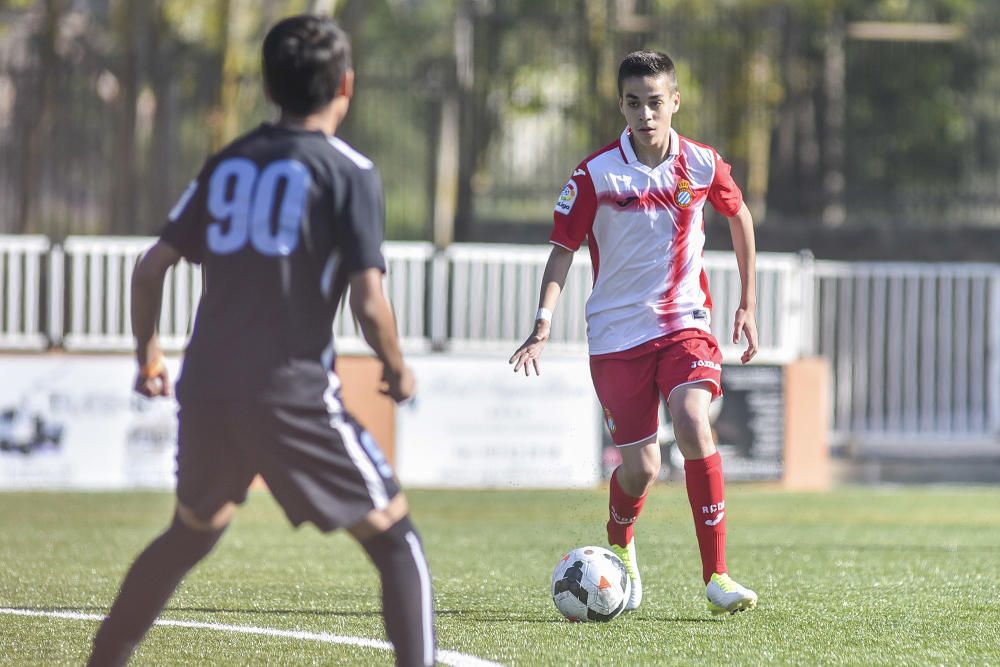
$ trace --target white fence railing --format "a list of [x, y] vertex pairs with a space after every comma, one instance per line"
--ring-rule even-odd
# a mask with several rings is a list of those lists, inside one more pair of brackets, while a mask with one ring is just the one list
[[50, 249], [50, 241], [44, 236], [16, 236], [2, 235], [0, 239], [0, 296], [2, 303], [0, 310], [0, 349], [42, 349], [47, 346], [48, 337], [43, 327], [44, 304], [47, 297], [43, 273], [43, 265], [47, 260]]
[[833, 425], [835, 433], [846, 438], [861, 435], [872, 438], [922, 440], [949, 437], [985, 438], [1000, 433], [1000, 265], [945, 264], [856, 263], [822, 262], [815, 263], [814, 351], [830, 360], [833, 370]]
[[[53, 264], [61, 264], [64, 277], [61, 288], [53, 291], [67, 295], [62, 311], [65, 319], [61, 336], [52, 340], [70, 351], [109, 351], [132, 350], [133, 342], [129, 313], [131, 276], [137, 259], [154, 242], [154, 238], [132, 237], [68, 237]], [[393, 243], [386, 246], [387, 274], [387, 290], [396, 310], [397, 321], [403, 346], [410, 351], [426, 350], [430, 345], [425, 333], [428, 263], [433, 253], [433, 245], [424, 243]], [[182, 261], [168, 272], [163, 295], [159, 328], [162, 347], [167, 350], [176, 351], [182, 350], [192, 329], [202, 289], [202, 274], [200, 269]], [[366, 349], [347, 305], [335, 320], [335, 333], [340, 351], [351, 352]]]
[[[807, 331], [804, 316], [809, 293], [804, 289], [808, 283], [803, 280], [811, 267], [796, 255], [767, 253], [759, 253], [757, 257], [757, 294], [758, 352], [755, 363], [778, 364], [787, 363], [800, 357], [803, 350], [809, 346], [803, 334]], [[735, 255], [730, 252], [705, 252], [705, 262], [713, 304], [712, 331], [719, 342], [726, 362], [736, 363], [745, 349], [745, 342], [733, 346], [731, 342], [735, 314], [741, 298], [741, 286]]]
[[[486, 244], [454, 244], [446, 252], [451, 274], [449, 348], [455, 350], [492, 350], [512, 352], [532, 330], [542, 275], [549, 251], [546, 247]], [[798, 357], [802, 348], [803, 308], [802, 262], [795, 255], [764, 254], [758, 256], [757, 272], [759, 320], [767, 325], [761, 328], [758, 363], [783, 363]], [[592, 288], [592, 268], [589, 253], [582, 251], [576, 254], [552, 323], [553, 331], [549, 349], [567, 351], [585, 351], [587, 347], [585, 305]], [[736, 262], [732, 253], [705, 253], [705, 262], [714, 303], [713, 330], [728, 361], [735, 361], [742, 353], [742, 349], [731, 344], [732, 319], [740, 299], [740, 283]]]
[[[415, 242], [387, 242], [383, 249], [387, 265], [386, 278], [386, 292], [394, 309], [402, 348], [408, 352], [427, 351], [431, 348], [431, 339], [428, 333], [428, 304], [431, 300], [432, 281], [431, 272], [434, 249], [432, 244]], [[349, 306], [345, 301], [335, 319], [334, 329], [337, 351], [341, 353], [367, 352], [368, 348], [364, 342]]]
[[[68, 237], [62, 246], [63, 264], [63, 291], [65, 297], [62, 347], [71, 351], [116, 350], [129, 350], [134, 347], [130, 321], [131, 294], [130, 286], [133, 269], [139, 257], [152, 243], [154, 239], [137, 237]], [[168, 272], [164, 288], [160, 319], [160, 340], [165, 350], [182, 350], [192, 326], [195, 312], [202, 290], [201, 271], [183, 261]]]
[[[832, 409], [834, 436], [839, 439], [905, 441], [947, 438], [993, 438], [1000, 435], [1000, 265], [814, 262], [807, 256], [764, 254], [758, 256], [758, 315], [760, 351], [756, 363], [784, 363], [805, 354], [820, 354], [830, 360], [833, 373]], [[439, 254], [427, 243], [386, 243], [387, 291], [396, 311], [401, 340], [408, 351], [448, 350], [511, 353], [530, 330], [548, 247], [458, 244]], [[19, 350], [59, 346], [72, 351], [128, 351], [133, 346], [129, 319], [131, 271], [152, 238], [71, 237], [53, 247], [44, 236], [0, 236], [0, 349]], [[553, 323], [552, 352], [586, 353], [585, 303], [592, 284], [590, 258], [585, 251], [577, 254]], [[169, 273], [161, 313], [161, 336], [166, 349], [181, 350], [190, 331], [202, 287], [200, 270], [183, 263]], [[737, 266], [731, 253], [708, 253], [704, 256], [714, 303], [713, 329], [728, 360], [736, 360], [741, 349], [728, 343], [740, 288]], [[347, 306], [334, 321], [339, 351], [354, 352], [366, 349]]]
[[[488, 244], [454, 244], [445, 252], [450, 270], [448, 302], [450, 319], [447, 338], [449, 349], [460, 351], [494, 351], [511, 353], [533, 329], [541, 279], [550, 250], [544, 247]], [[586, 350], [586, 327], [584, 307], [591, 290], [592, 272], [589, 254], [577, 253], [552, 324], [551, 349], [555, 351]]]

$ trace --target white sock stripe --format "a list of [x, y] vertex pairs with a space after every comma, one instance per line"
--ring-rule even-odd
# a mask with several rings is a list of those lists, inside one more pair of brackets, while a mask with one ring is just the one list
[[421, 590], [422, 628], [424, 639], [424, 665], [433, 665], [434, 651], [433, 616], [431, 581], [429, 570], [419, 540], [413, 532], [409, 530], [405, 537], [410, 546], [412, 555], [417, 566]]

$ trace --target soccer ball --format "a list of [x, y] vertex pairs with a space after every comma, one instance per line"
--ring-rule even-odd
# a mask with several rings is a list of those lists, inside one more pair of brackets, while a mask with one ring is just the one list
[[582, 622], [597, 621], [608, 622], [620, 615], [631, 593], [631, 582], [623, 563], [616, 555], [604, 548], [593, 546], [576, 548], [564, 555], [556, 566], [551, 579], [551, 592], [555, 605], [568, 620]]

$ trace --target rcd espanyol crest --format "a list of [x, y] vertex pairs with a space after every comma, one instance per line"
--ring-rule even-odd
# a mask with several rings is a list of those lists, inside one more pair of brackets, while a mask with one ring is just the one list
[[682, 179], [679, 183], [674, 195], [675, 203], [681, 208], [688, 208], [692, 203], [694, 197], [688, 180]]
[[614, 433], [616, 430], [616, 423], [613, 416], [611, 412], [608, 408], [604, 408], [605, 419], [608, 429], [610, 433]]

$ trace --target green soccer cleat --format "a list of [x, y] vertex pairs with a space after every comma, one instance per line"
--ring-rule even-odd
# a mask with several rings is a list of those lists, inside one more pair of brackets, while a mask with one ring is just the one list
[[726, 574], [714, 573], [707, 586], [706, 593], [709, 609], [713, 614], [718, 615], [727, 613], [731, 614], [755, 608], [758, 598], [756, 593], [734, 581]]
[[642, 586], [637, 564], [637, 559], [635, 551], [635, 543], [634, 538], [629, 543], [627, 547], [622, 547], [614, 544], [610, 545], [610, 550], [622, 560], [631, 581], [631, 591], [629, 599], [625, 606], [624, 611], [631, 611], [636, 609], [640, 606], [642, 598]]

